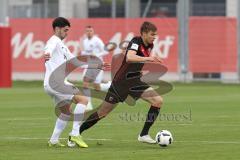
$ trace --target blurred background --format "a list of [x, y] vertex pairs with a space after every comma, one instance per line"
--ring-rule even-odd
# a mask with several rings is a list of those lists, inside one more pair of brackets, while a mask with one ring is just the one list
[[[84, 36], [84, 27], [87, 25], [93, 25], [97, 35], [103, 40], [106, 45], [111, 42], [116, 43], [117, 47], [105, 57], [105, 61], [111, 61], [112, 56], [121, 52], [119, 45], [123, 40], [129, 40], [135, 35], [139, 35], [139, 28], [142, 22], [146, 20], [154, 22], [158, 28], [158, 36], [155, 42], [154, 53], [163, 58], [164, 62], [168, 69], [168, 73], [161, 78], [171, 81], [180, 81], [184, 82], [201, 81], [218, 81], [230, 83], [239, 83], [240, 69], [239, 21], [240, 17], [239, 9], [240, 3], [238, 0], [0, 0], [0, 39], [0, 86], [11, 86], [11, 80], [42, 80], [44, 76], [44, 62], [42, 58], [42, 50], [47, 40], [52, 34], [51, 22], [53, 18], [60, 16], [68, 18], [71, 22], [72, 26], [68, 37], [65, 42], [72, 52], [77, 55], [81, 52], [81, 43]], [[81, 79], [81, 73], [72, 74], [72, 80], [77, 80]], [[106, 73], [108, 78], [110, 73]]]

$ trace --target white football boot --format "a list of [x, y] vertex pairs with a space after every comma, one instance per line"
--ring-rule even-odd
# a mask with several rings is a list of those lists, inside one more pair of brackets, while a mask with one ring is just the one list
[[140, 142], [152, 144], [156, 144], [156, 141], [152, 139], [150, 135], [140, 136], [139, 134], [138, 139], [139, 143]]

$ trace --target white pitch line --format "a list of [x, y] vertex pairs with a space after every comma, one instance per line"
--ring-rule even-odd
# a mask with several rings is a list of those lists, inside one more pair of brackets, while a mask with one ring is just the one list
[[[1, 141], [1, 139], [6, 140], [49, 140], [49, 138], [34, 137], [2, 137], [4, 138], [0, 138]], [[114, 141], [111, 139], [106, 139], [102, 138], [98, 139], [90, 138], [85, 138], [86, 140], [95, 141]], [[67, 140], [67, 138], [66, 138], [60, 138], [58, 139]]]
[[173, 142], [187, 143], [199, 143], [214, 144], [240, 144], [240, 142], [238, 141], [235, 142], [231, 141], [175, 141]]
[[[194, 143], [211, 144], [240, 144], [240, 141], [196, 141], [192, 140], [194, 141], [174, 141], [174, 143]], [[49, 138], [33, 137], [4, 137], [0, 138], [0, 140], [49, 140]], [[85, 140], [94, 141], [110, 141], [127, 142], [137, 142], [137, 140], [121, 140], [113, 139], [97, 138], [85, 138]], [[59, 139], [66, 140], [67, 140], [67, 138], [61, 138]]]
[[[219, 126], [219, 124], [209, 124], [199, 123], [201, 124], [193, 123], [182, 123], [168, 124], [164, 123], [164, 121], [161, 122], [163, 123], [159, 124], [164, 127], [167, 126], [200, 126], [204, 127]], [[54, 119], [48, 118], [15, 118], [11, 119], [7, 118], [3, 119], [0, 118], [0, 122], [3, 121], [24, 121], [41, 120], [53, 120], [54, 122]], [[240, 125], [240, 124], [236, 123], [234, 124], [221, 124], [221, 127], [239, 127]], [[113, 126], [117, 124], [112, 123], [101, 123], [97, 125], [102, 126]], [[123, 121], [123, 123], [119, 123], [116, 125], [121, 126], [119, 125], [124, 126], [130, 125], [130, 124]], [[143, 123], [145, 121], [134, 121], [131, 123], [141, 123], [139, 122]], [[36, 124], [35, 123], [33, 123], [29, 124], [27, 121], [26, 123], [23, 124], [26, 125], [35, 125]], [[37, 125], [38, 124], [40, 123], [36, 123]]]
[[0, 118], [0, 121], [25, 121], [38, 120], [51, 120], [51, 118], [47, 118], [41, 117], [43, 118], [39, 117], [41, 118]]

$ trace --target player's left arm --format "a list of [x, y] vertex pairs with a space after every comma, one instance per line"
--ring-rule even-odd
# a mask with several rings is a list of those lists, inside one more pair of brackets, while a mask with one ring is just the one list
[[[98, 69], [105, 70], [110, 69], [110, 66], [112, 66], [108, 63], [103, 63], [98, 57], [94, 56], [90, 56], [92, 58], [90, 59], [95, 59], [94, 63], [91, 63], [88, 61], [89, 57], [89, 55], [85, 56], [86, 55], [80, 55], [76, 57], [73, 55], [72, 54], [69, 61], [70, 63], [71, 64], [75, 66], [75, 68], [85, 65], [88, 65], [88, 68], [91, 69]], [[71, 54], [70, 52], [69, 54]]]
[[155, 52], [151, 52], [150, 56], [155, 58], [155, 59], [161, 63], [163, 63], [163, 59], [156, 53]]

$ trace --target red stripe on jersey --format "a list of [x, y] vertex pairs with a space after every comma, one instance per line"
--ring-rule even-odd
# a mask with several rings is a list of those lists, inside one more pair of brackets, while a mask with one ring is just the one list
[[144, 57], [149, 57], [150, 53], [147, 48], [146, 50], [141, 44], [140, 49], [140, 50], [144, 55]]

